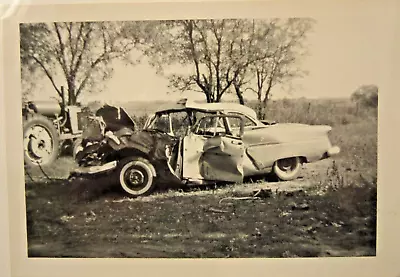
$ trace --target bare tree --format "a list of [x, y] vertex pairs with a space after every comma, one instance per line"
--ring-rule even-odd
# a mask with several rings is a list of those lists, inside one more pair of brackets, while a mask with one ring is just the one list
[[[170, 87], [179, 91], [200, 91], [205, 95], [207, 102], [220, 102], [223, 95], [230, 92], [235, 92], [240, 103], [244, 105], [244, 93], [248, 90], [254, 91], [257, 95], [260, 105], [266, 106], [271, 90], [275, 85], [284, 83], [304, 73], [296, 65], [303, 54], [305, 37], [312, 25], [312, 21], [308, 19], [295, 19], [281, 20], [275, 19], [265, 20], [225, 19], [223, 20], [199, 20], [165, 21], [155, 25], [152, 34], [144, 51], [145, 55], [149, 57], [152, 64], [158, 68], [160, 73], [164, 74], [170, 81]], [[181, 72], [167, 72], [171, 65], [180, 65], [186, 69]]]
[[244, 91], [251, 90], [255, 91], [253, 87], [254, 79], [258, 76], [257, 71], [267, 61], [273, 59], [275, 54], [273, 50], [276, 41], [275, 34], [277, 30], [276, 26], [277, 20], [273, 19], [271, 20], [251, 20], [249, 31], [245, 36], [250, 36], [250, 43], [247, 47], [245, 52], [242, 51], [241, 55], [246, 55], [248, 62], [240, 71], [233, 83], [234, 89], [240, 104], [244, 104]]
[[269, 98], [270, 100], [272, 90], [276, 85], [290, 83], [293, 79], [303, 77], [307, 72], [301, 68], [301, 60], [307, 53], [307, 48], [305, 44], [307, 36], [313, 25], [314, 21], [306, 18], [291, 18], [286, 20], [281, 20], [275, 19], [267, 23], [263, 22], [257, 21], [256, 34], [266, 33], [265, 29], [268, 29], [268, 35], [262, 39], [258, 39], [254, 47], [253, 53], [257, 53], [261, 58], [256, 59], [250, 64], [248, 69], [241, 75], [238, 83], [235, 87], [236, 91], [243, 90], [250, 90], [256, 93], [258, 102], [257, 113], [260, 118], [264, 120], [265, 111]]
[[[157, 27], [159, 35], [150, 39], [144, 52], [150, 59], [151, 63], [158, 68], [160, 72], [169, 78], [171, 88], [180, 91], [192, 90], [201, 92], [205, 95], [207, 102], [220, 102], [223, 95], [229, 91], [234, 82], [238, 82], [238, 77], [254, 60], [260, 58], [255, 55], [249, 55], [254, 38], [251, 34], [253, 24], [248, 20], [227, 20], [190, 20], [163, 22]], [[170, 65], [182, 65], [186, 70], [181, 73], [176, 72], [166, 73]]]
[[[62, 94], [60, 87], [65, 84], [68, 94], [67, 96], [68, 104], [75, 104], [80, 96], [86, 91], [93, 91], [99, 88], [98, 85], [111, 76], [113, 69], [110, 64], [114, 59], [122, 59], [131, 62], [130, 53], [135, 46], [138, 39], [132, 36], [127, 36], [126, 28], [133, 29], [133, 24], [127, 25], [121, 22], [66, 22], [62, 23], [42, 24], [23, 24], [20, 26], [21, 36], [21, 59], [23, 79], [28, 79], [30, 74], [34, 71], [40, 70], [49, 80], [60, 98]], [[58, 83], [56, 77], [59, 75], [63, 76], [63, 82]]]

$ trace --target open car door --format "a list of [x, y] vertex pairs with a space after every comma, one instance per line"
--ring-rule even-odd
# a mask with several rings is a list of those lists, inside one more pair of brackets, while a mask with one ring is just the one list
[[[189, 135], [184, 138], [183, 143], [183, 178], [191, 180], [217, 181], [234, 182], [243, 182], [243, 164], [244, 146], [242, 141], [243, 129], [243, 120], [240, 116], [232, 115], [210, 115], [202, 118], [194, 125]], [[227, 119], [232, 117], [240, 119], [241, 124], [239, 129], [231, 130]]]

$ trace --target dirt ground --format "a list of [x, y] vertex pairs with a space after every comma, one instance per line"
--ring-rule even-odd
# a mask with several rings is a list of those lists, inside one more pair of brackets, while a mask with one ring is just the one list
[[[27, 179], [26, 187], [28, 246], [29, 257], [124, 257], [181, 258], [254, 257], [317, 257], [340, 256], [375, 256], [376, 228], [376, 209], [370, 200], [376, 199], [376, 192], [364, 188], [341, 191], [340, 195], [332, 191], [326, 191], [314, 181], [313, 175], [323, 173], [330, 161], [324, 161], [307, 167], [299, 179], [291, 182], [269, 182], [262, 180], [251, 180], [244, 184], [208, 188], [195, 187], [186, 191], [178, 190], [156, 191], [153, 195], [134, 199], [128, 197], [116, 186], [110, 186], [110, 181], [96, 182], [66, 183], [63, 175], [59, 180], [50, 172], [51, 181], [40, 176], [40, 172], [30, 173], [34, 180]], [[354, 210], [351, 193], [357, 194], [358, 207]], [[60, 164], [67, 169], [68, 160], [61, 160]], [[350, 196], [346, 198], [342, 197], [343, 193]]]

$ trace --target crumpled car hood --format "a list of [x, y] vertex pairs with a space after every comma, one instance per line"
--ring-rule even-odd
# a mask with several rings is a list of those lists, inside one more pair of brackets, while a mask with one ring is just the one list
[[246, 130], [244, 134], [243, 141], [248, 144], [271, 143], [271, 144], [278, 143], [282, 143], [293, 142], [311, 138], [323, 136], [327, 134], [332, 128], [326, 125], [311, 125], [295, 123], [281, 123], [262, 127], [252, 130]]

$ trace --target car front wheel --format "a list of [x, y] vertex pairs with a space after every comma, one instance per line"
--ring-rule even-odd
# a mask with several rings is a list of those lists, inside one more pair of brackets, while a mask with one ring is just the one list
[[281, 159], [275, 162], [273, 169], [274, 174], [278, 177], [279, 180], [286, 181], [292, 180], [297, 178], [300, 172], [301, 166], [300, 158], [298, 157], [290, 157], [292, 158], [287, 158]]
[[155, 171], [153, 165], [146, 159], [138, 157], [125, 159], [121, 163], [121, 167], [119, 171], [119, 180], [120, 184], [124, 190], [126, 192], [133, 196], [142, 196], [147, 195], [151, 193], [155, 187], [154, 173]]

